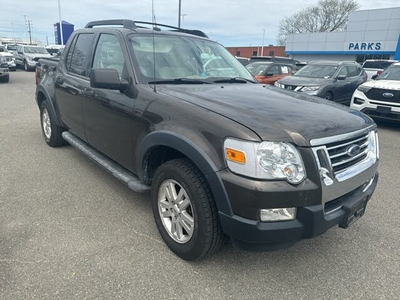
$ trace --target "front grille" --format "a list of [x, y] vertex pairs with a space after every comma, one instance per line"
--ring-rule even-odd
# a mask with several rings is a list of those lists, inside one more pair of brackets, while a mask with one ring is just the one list
[[[367, 155], [368, 151], [368, 134], [364, 134], [355, 138], [344, 140], [337, 142], [326, 144], [326, 146], [331, 163], [333, 171], [336, 174], [341, 172], [345, 170], [355, 164], [365, 159]], [[352, 148], [354, 151], [350, 151]]]
[[6, 57], [6, 61], [8, 62], [12, 61], [12, 57]]
[[[389, 102], [400, 103], [400, 90], [393, 90], [385, 89], [373, 88], [366, 93], [365, 94], [368, 98], [372, 100], [376, 100], [385, 102]], [[386, 94], [386, 97], [383, 95]]]

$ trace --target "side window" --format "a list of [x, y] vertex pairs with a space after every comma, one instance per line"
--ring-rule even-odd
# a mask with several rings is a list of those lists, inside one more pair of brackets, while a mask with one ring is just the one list
[[65, 66], [68, 71], [70, 71], [71, 60], [73, 51], [74, 51], [74, 48], [77, 36], [75, 36], [69, 48], [68, 52], [66, 56]]
[[280, 73], [279, 66], [277, 65], [275, 65], [271, 67], [267, 72], [267, 74], [273, 74], [273, 76], [279, 75]]
[[289, 74], [292, 70], [289, 66], [283, 65], [282, 64], [281, 69], [282, 74]]
[[91, 34], [79, 34], [74, 48], [72, 52], [71, 62], [69, 68], [70, 72], [78, 75], [88, 77], [88, 71], [91, 52], [93, 44], [94, 34], [90, 33]]
[[342, 66], [338, 73], [338, 76], [345, 75], [347, 77], [348, 77], [348, 73], [347, 68], [346, 66]]
[[348, 72], [348, 77], [353, 77], [358, 76], [359, 73], [356, 66], [347, 66]]
[[124, 67], [125, 62], [123, 53], [121, 45], [117, 37], [111, 34], [101, 34], [95, 51], [93, 63], [92, 68], [108, 68], [117, 70], [120, 78], [121, 79]]

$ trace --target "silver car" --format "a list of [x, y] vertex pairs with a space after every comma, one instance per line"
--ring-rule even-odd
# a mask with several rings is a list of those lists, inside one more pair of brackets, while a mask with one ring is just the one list
[[16, 67], [15, 60], [12, 54], [7, 50], [6, 46], [0, 45], [0, 58], [4, 58], [2, 60], [5, 62], [7, 62], [8, 68], [9, 70], [14, 71], [16, 70]]
[[52, 57], [44, 47], [28, 45], [18, 45], [16, 51], [14, 51], [14, 56], [17, 67], [23, 67], [26, 71], [33, 70], [36, 66], [37, 63], [40, 58], [48, 58]]

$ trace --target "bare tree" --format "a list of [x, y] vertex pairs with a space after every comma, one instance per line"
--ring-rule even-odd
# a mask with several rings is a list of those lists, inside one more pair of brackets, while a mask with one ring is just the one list
[[285, 45], [287, 35], [290, 34], [312, 32], [328, 32], [344, 30], [348, 21], [349, 13], [359, 8], [359, 6], [356, 0], [320, 0], [316, 5], [308, 7], [299, 12], [280, 20], [277, 41], [279, 45]]

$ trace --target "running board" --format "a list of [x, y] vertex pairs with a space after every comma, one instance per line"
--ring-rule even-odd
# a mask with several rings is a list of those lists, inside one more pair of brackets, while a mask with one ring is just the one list
[[68, 131], [62, 132], [62, 137], [71, 145], [79, 150], [84, 154], [109, 172], [115, 177], [126, 184], [129, 188], [136, 192], [143, 193], [149, 191], [151, 187], [141, 182], [139, 178], [132, 173], [128, 171], [115, 162], [98, 151]]

